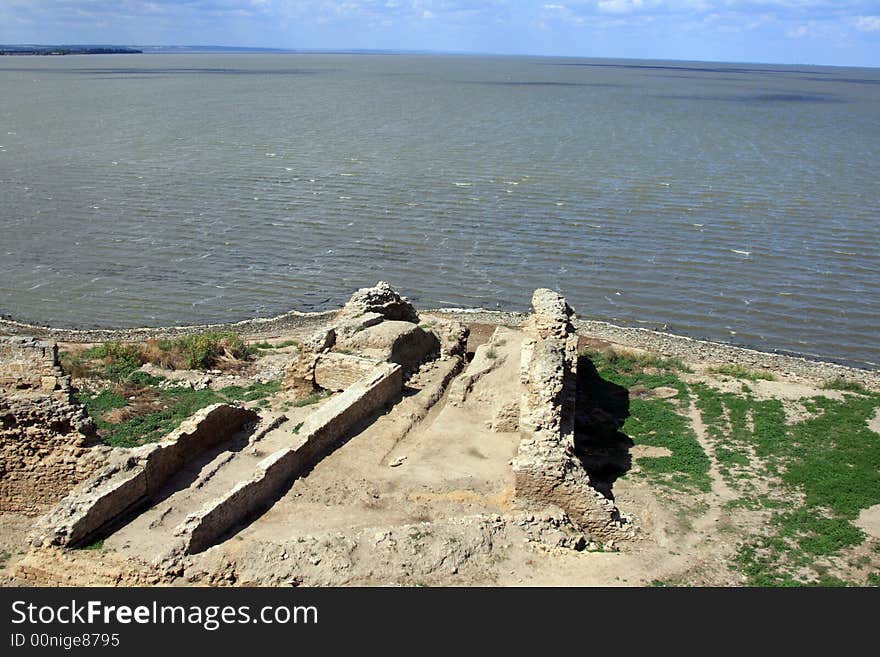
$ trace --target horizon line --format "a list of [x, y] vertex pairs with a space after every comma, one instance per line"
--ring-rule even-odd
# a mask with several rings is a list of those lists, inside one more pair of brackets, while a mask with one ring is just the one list
[[[61, 43], [55, 44], [12, 43], [0, 44], [0, 48], [23, 47], [40, 48], [85, 47], [147, 49], [193, 49], [223, 51], [250, 51], [283, 54], [348, 54], [421, 55], [479, 56], [494, 57], [526, 57], [568, 59], [587, 59], [697, 63], [766, 65], [767, 66], [797, 66], [841, 68], [878, 69], [880, 66], [862, 65], [823, 64], [799, 62], [699, 59], [619, 57], [600, 55], [576, 55], [454, 50], [421, 50], [386, 48], [288, 48], [269, 46], [254, 46], [203, 44], [130, 44], [108, 43]], [[159, 54], [145, 52], [133, 54]]]

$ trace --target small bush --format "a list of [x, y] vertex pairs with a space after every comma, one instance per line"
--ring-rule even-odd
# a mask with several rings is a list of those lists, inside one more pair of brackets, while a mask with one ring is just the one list
[[183, 336], [170, 340], [153, 339], [148, 341], [143, 349], [143, 360], [168, 369], [209, 369], [216, 366], [221, 359], [230, 359], [243, 360], [256, 352], [256, 348], [248, 346], [236, 332], [208, 332], [193, 335]]
[[178, 344], [186, 359], [188, 369], [210, 369], [221, 356], [237, 359], [243, 359], [249, 355], [250, 351], [238, 334], [230, 332], [206, 333], [180, 338]]
[[65, 373], [75, 378], [81, 379], [95, 377], [95, 372], [92, 366], [91, 359], [88, 355], [88, 350], [81, 349], [74, 351], [65, 351], [60, 353], [60, 358], [62, 367]]
[[118, 381], [126, 378], [143, 364], [140, 346], [113, 341], [98, 345], [83, 353], [84, 357], [103, 361], [104, 366], [103, 377], [113, 380]]
[[174, 348], [174, 342], [169, 340], [150, 339], [146, 343], [143, 349], [143, 357], [145, 361], [166, 369], [184, 369], [186, 365], [185, 359], [179, 351]]
[[133, 372], [128, 378], [128, 381], [135, 385], [142, 387], [157, 387], [164, 379], [164, 378], [151, 375], [146, 372], [138, 370]]

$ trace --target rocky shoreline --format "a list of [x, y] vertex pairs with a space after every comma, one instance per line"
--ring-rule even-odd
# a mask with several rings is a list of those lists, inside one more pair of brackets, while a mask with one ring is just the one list
[[[634, 349], [639, 349], [695, 363], [741, 365], [745, 367], [768, 370], [784, 378], [830, 379], [840, 377], [857, 381], [872, 389], [880, 390], [880, 371], [860, 368], [798, 355], [768, 352], [642, 328], [624, 327], [597, 320], [575, 319], [574, 324], [579, 334]], [[68, 343], [94, 343], [110, 341], [134, 342], [155, 338], [171, 338], [196, 332], [215, 331], [234, 331], [249, 339], [262, 339], [278, 337], [295, 331], [307, 331], [320, 327], [337, 314], [337, 310], [314, 312], [291, 311], [272, 318], [253, 318], [236, 322], [168, 327], [152, 327], [117, 329], [69, 329], [40, 326], [0, 318], [0, 335], [26, 335]], [[518, 325], [528, 317], [528, 313], [477, 309], [436, 309], [420, 311], [425, 314], [462, 322], [498, 325]]]

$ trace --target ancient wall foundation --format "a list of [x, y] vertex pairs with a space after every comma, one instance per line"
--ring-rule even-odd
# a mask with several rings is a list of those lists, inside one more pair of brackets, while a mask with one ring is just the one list
[[194, 458], [238, 433], [246, 423], [256, 421], [258, 417], [254, 411], [225, 404], [215, 404], [199, 411], [160, 442], [128, 451], [102, 470], [80, 490], [67, 497], [48, 514], [42, 518], [35, 529], [33, 543], [37, 545], [47, 544], [74, 546], [83, 542], [128, 512], [146, 503], [183, 467]]
[[231, 529], [256, 512], [272, 503], [290, 482], [336, 447], [352, 428], [384, 406], [399, 399], [402, 388], [402, 367], [392, 363], [377, 363], [369, 375], [352, 385], [309, 417], [300, 429], [295, 444], [277, 451], [261, 461], [252, 477], [239, 483], [225, 495], [192, 514], [175, 530], [175, 534], [182, 537], [184, 552], [192, 554], [205, 550]]

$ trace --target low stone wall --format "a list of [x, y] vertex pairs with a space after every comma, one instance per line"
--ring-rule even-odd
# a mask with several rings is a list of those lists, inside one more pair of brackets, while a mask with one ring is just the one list
[[161, 489], [187, 462], [229, 438], [242, 429], [243, 425], [258, 418], [254, 411], [225, 404], [217, 404], [201, 410], [158, 443], [123, 452], [117, 456], [117, 461], [102, 470], [79, 491], [68, 496], [40, 521], [34, 531], [33, 544], [37, 546], [47, 544], [74, 546], [81, 543], [131, 510], [145, 503]]
[[577, 336], [571, 322], [573, 311], [561, 296], [550, 290], [540, 289], [535, 292], [532, 301], [535, 313], [523, 329], [531, 336], [523, 343], [521, 361], [522, 396], [520, 406], [519, 430], [522, 437], [513, 465], [516, 495], [519, 504], [527, 508], [557, 507], [563, 509], [581, 528], [590, 533], [592, 538], [605, 541], [624, 537], [627, 529], [613, 503], [592, 487], [587, 473], [574, 452], [574, 426], [576, 395]]
[[308, 418], [299, 431], [297, 444], [277, 451], [261, 461], [252, 477], [239, 483], [225, 495], [192, 514], [175, 530], [175, 534], [183, 538], [183, 552], [191, 554], [205, 550], [236, 525], [273, 502], [288, 484], [305, 470], [335, 448], [351, 429], [384, 406], [399, 399], [402, 388], [402, 367], [392, 363], [377, 363], [370, 375], [355, 383], [339, 396], [331, 400]]

